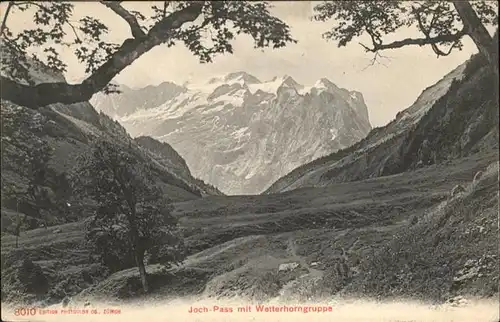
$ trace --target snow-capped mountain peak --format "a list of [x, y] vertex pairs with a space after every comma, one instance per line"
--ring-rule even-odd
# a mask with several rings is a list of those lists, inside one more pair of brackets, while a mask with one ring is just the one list
[[233, 81], [241, 81], [247, 84], [256, 84], [261, 83], [261, 82], [258, 78], [243, 71], [239, 71], [239, 72], [230, 73], [224, 77], [224, 81], [228, 82]]
[[283, 85], [290, 87], [296, 88], [300, 88], [303, 87], [303, 86], [299, 84], [296, 80], [291, 77], [292, 76], [285, 75], [285, 77], [283, 77]]
[[325, 77], [312, 86], [304, 86], [287, 74], [267, 81], [261, 81], [248, 73], [240, 71], [212, 78], [207, 81], [194, 82], [181, 86], [166, 82], [158, 86], [149, 86], [145, 89], [128, 91], [125, 96], [116, 95], [99, 97], [94, 103], [100, 109], [115, 116], [133, 136], [152, 136], [173, 146], [187, 162], [193, 174], [229, 194], [259, 193], [272, 182], [297, 166], [339, 149], [344, 148], [363, 138], [371, 128], [368, 118], [368, 112], [361, 95], [338, 87]]

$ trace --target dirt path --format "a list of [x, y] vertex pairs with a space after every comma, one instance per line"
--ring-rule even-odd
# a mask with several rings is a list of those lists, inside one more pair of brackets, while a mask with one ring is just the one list
[[323, 279], [324, 271], [313, 268], [308, 264], [306, 258], [298, 254], [297, 253], [297, 247], [293, 237], [289, 237], [287, 241], [287, 251], [289, 254], [289, 260], [300, 264], [300, 267], [307, 269], [308, 273], [306, 273], [290, 281], [283, 285], [279, 293], [279, 296], [274, 300], [285, 300], [291, 297], [294, 298], [297, 292], [297, 287], [299, 284], [302, 285], [313, 284], [317, 281]]
[[311, 267], [309, 265], [304, 257], [297, 254], [297, 248], [294, 241], [293, 237], [289, 237], [287, 241], [287, 248], [291, 255], [291, 259], [299, 263], [302, 267], [306, 268], [309, 272], [309, 273], [302, 276], [300, 277], [305, 277], [307, 276], [311, 278], [316, 278], [321, 279], [325, 273], [321, 270], [315, 269]]

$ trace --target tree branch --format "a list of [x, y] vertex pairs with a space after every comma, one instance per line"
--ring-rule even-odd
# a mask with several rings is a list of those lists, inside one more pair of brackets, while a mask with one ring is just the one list
[[364, 71], [370, 67], [375, 65], [375, 63], [378, 63], [387, 68], [388, 66], [385, 64], [381, 62], [379, 58], [383, 58], [390, 61], [392, 59], [388, 58], [390, 57], [384, 56], [379, 52], [375, 52], [374, 57], [371, 59], [369, 64], [360, 71]]
[[113, 11], [118, 15], [124, 19], [129, 25], [131, 30], [132, 36], [135, 38], [141, 38], [147, 35], [142, 31], [142, 30], [136, 18], [119, 3], [115, 1], [99, 1], [104, 5]]
[[7, 5], [3, 19], [1, 24], [0, 31], [0, 35], [3, 35], [3, 33], [6, 27], [6, 23], [9, 13], [9, 12], [14, 4], [14, 2], [10, 1]]
[[34, 109], [51, 104], [57, 103], [70, 104], [89, 100], [95, 93], [101, 90], [120, 72], [149, 50], [156, 46], [166, 42], [170, 39], [171, 31], [180, 27], [185, 23], [195, 21], [201, 13], [204, 3], [203, 1], [192, 1], [189, 6], [178, 11], [172, 13], [155, 25], [144, 38], [127, 39], [117, 51], [102, 65], [91, 75], [80, 84], [67, 84], [66, 82], [48, 83], [44, 83], [33, 86], [25, 85], [3, 76], [0, 76], [0, 98], [8, 100], [16, 104], [28, 107]]
[[75, 36], [76, 40], [74, 40], [78, 43], [81, 43], [82, 42], [76, 31], [76, 29], [71, 22], [68, 21], [67, 23], [70, 27], [72, 29], [73, 33]]
[[170, 1], [163, 1], [163, 18], [165, 18], [166, 14], [167, 10], [166, 12], [168, 5], [169, 7]]
[[[422, 7], [420, 10], [412, 7], [417, 20], [418, 25], [421, 32], [425, 35], [426, 39], [431, 39], [431, 33], [433, 27], [434, 29], [436, 20], [438, 16], [437, 12], [432, 13], [432, 18], [427, 29], [425, 26], [421, 14]], [[460, 39], [459, 37], [457, 40], [455, 40], [446, 53], [439, 48], [437, 43], [432, 43], [431, 46], [432, 49], [439, 59], [440, 56], [446, 56], [450, 55], [452, 51], [457, 45]]]
[[399, 48], [410, 45], [416, 45], [420, 46], [437, 44], [442, 42], [446, 42], [457, 41], [467, 34], [466, 30], [464, 29], [454, 34], [444, 35], [440, 35], [435, 37], [421, 38], [407, 38], [399, 41], [395, 41], [391, 43], [385, 44], [378, 44], [374, 43], [372, 48], [362, 44], [366, 51], [372, 52], [376, 52], [380, 50], [394, 49]]

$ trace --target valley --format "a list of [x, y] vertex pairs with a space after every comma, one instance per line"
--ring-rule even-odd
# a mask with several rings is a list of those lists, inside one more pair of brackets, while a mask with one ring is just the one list
[[[138, 24], [143, 21], [138, 11], [129, 12], [118, 2], [101, 2], [129, 24], [133, 37], [109, 52], [101, 67], [91, 60], [86, 73], [94, 67], [109, 72], [104, 78], [91, 76], [78, 85], [69, 84], [63, 70], [54, 71], [54, 58], [45, 64], [35, 56], [23, 57], [24, 77], [34, 83], [18, 84], [2, 69], [2, 81], [19, 93], [31, 89], [32, 96], [3, 91], [1, 102], [2, 193], [1, 228], [2, 321], [90, 321], [134, 319], [196, 321], [411, 321], [500, 321], [498, 306], [500, 278], [498, 245], [499, 227], [499, 128], [498, 71], [481, 51], [437, 78], [384, 126], [372, 128], [363, 93], [337, 86], [325, 76], [317, 77], [315, 81], [303, 85], [274, 65], [260, 75], [278, 74], [265, 80], [239, 69], [194, 80], [188, 75], [175, 75], [156, 66], [162, 82], [137, 88], [121, 85], [113, 77], [154, 46], [182, 40], [189, 50], [207, 61], [212, 52], [203, 49], [198, 32], [208, 26], [218, 31], [213, 50], [233, 52], [224, 41], [232, 39], [232, 33], [222, 28], [228, 16], [258, 42], [277, 43], [290, 31], [259, 4], [248, 2], [223, 2], [164, 3], [163, 9], [151, 8], [164, 17], [146, 34]], [[326, 5], [341, 10], [374, 12], [371, 2], [332, 2]], [[395, 92], [413, 84], [411, 76], [393, 73], [386, 85]], [[108, 30], [86, 16], [78, 30], [97, 40], [96, 30]], [[338, 65], [308, 65], [344, 80]], [[18, 48], [11, 47], [2, 60], [15, 67]], [[377, 112], [399, 100], [380, 94]], [[164, 29], [183, 20], [194, 23], [194, 27]], [[70, 13], [71, 5], [57, 3], [52, 10]], [[281, 60], [289, 69], [305, 67], [298, 63]], [[390, 3], [406, 14], [404, 1]], [[41, 93], [40, 87], [55, 91], [54, 97]], [[86, 56], [77, 50], [77, 58], [83, 63]], [[249, 27], [260, 29], [259, 40]], [[18, 41], [31, 40], [30, 31]], [[350, 42], [353, 35], [347, 34], [341, 42]], [[206, 19], [197, 28], [198, 15]], [[122, 91], [114, 94], [110, 82]], [[493, 15], [485, 5], [483, 15]], [[8, 5], [23, 11], [17, 2]], [[108, 47], [103, 41], [96, 50]], [[179, 84], [164, 80], [178, 78]], [[284, 34], [273, 36], [276, 28]]]
[[[429, 223], [440, 221], [459, 202], [466, 202], [471, 194], [481, 193], [482, 199], [495, 201], [498, 165], [496, 153], [462, 159], [445, 166], [435, 166], [398, 175], [341, 184], [325, 188], [306, 188], [285, 193], [256, 196], [216, 196], [175, 204], [175, 212], [184, 230], [190, 255], [182, 265], [166, 270], [157, 265], [147, 267], [154, 288], [151, 294], [141, 300], [185, 297], [216, 298], [242, 298], [248, 301], [301, 301], [325, 298], [342, 283], [351, 288], [346, 295], [362, 291], [369, 297], [363, 269], [364, 265], [372, 265], [373, 255], [384, 250], [398, 234], [410, 234], [405, 230], [431, 229], [416, 245], [411, 243], [408, 256], [417, 258], [421, 243], [425, 245], [442, 234], [442, 229], [452, 229], [454, 238], [464, 239], [462, 256], [455, 262], [450, 262], [451, 253], [442, 255], [441, 261], [454, 266], [444, 277], [446, 288], [431, 281], [435, 277], [415, 276], [411, 283], [421, 288], [419, 296], [439, 302], [462, 294], [462, 290], [475, 286], [464, 284], [461, 290], [454, 291], [453, 275], [469, 261], [484, 256], [495, 256], [495, 240], [498, 230], [496, 223], [495, 202], [484, 203], [480, 212], [461, 218], [453, 212], [445, 224], [434, 231]], [[51, 288], [73, 288], [74, 301], [118, 301], [123, 304], [132, 301], [141, 293], [137, 269], [133, 268], [106, 277], [99, 265], [91, 259], [83, 244], [82, 222], [32, 230], [22, 234], [17, 249], [13, 237], [2, 237], [2, 258], [15, 264], [17, 258], [29, 258], [41, 268]], [[472, 187], [472, 179], [477, 171], [485, 171], [491, 163], [489, 174], [484, 176], [484, 186], [471, 188], [456, 200], [450, 197], [450, 191], [457, 184]], [[499, 276], [485, 275], [488, 279], [480, 278], [481, 292], [475, 295], [492, 296]], [[344, 276], [338, 276], [336, 269], [341, 261], [342, 248], [348, 254], [345, 263], [353, 276], [343, 282]], [[483, 226], [482, 244], [477, 244], [464, 230]], [[394, 288], [395, 295], [412, 298], [412, 287]], [[289, 271], [279, 271], [280, 264], [296, 263], [297, 267]], [[370, 291], [375, 298], [388, 291], [373, 287]], [[478, 283], [477, 276], [467, 283]], [[461, 226], [452, 227], [457, 219]], [[397, 266], [393, 267], [395, 275], [399, 270]], [[5, 280], [9, 280], [9, 274], [4, 274]], [[412, 225], [414, 217], [419, 221]], [[86, 282], [84, 276], [92, 276]]]
[[[488, 93], [474, 92], [475, 87], [488, 81], [488, 76], [473, 58], [468, 66], [461, 66], [434, 87], [427, 89], [415, 103], [384, 128], [373, 130], [360, 142], [297, 168], [274, 183], [263, 195], [225, 195], [215, 187], [193, 176], [187, 162], [168, 144], [146, 136], [132, 138], [120, 124], [86, 103], [71, 106], [57, 105], [34, 112], [3, 101], [2, 116], [7, 119], [31, 121], [41, 119], [46, 122], [39, 128], [20, 127], [20, 132], [5, 122], [2, 180], [22, 189], [29, 178], [16, 163], [26, 150], [33, 149], [41, 139], [52, 151], [46, 187], [58, 198], [68, 198], [66, 212], [53, 208], [48, 226], [42, 228], [36, 220], [17, 237], [11, 232], [22, 213], [36, 219], [37, 212], [30, 213], [29, 202], [20, 207], [6, 198], [2, 203], [2, 307], [9, 308], [10, 302], [57, 310], [64, 299], [70, 298], [72, 307], [79, 308], [85, 303], [138, 310], [145, 303], [202, 302], [275, 304], [335, 302], [341, 312], [350, 306], [349, 299], [367, 299], [356, 306], [363, 307], [374, 301], [416, 301], [422, 305], [418, 310], [463, 310], [482, 305], [487, 322], [499, 318], [490, 300], [498, 295], [498, 153], [497, 148], [498, 124], [491, 123], [490, 113], [495, 106]], [[76, 191], [68, 197], [58, 187], [58, 182], [73, 173], [79, 155], [84, 155], [96, 138], [103, 138], [135, 153], [154, 173], [154, 182], [173, 206], [172, 215], [179, 221], [186, 257], [179, 265], [167, 266], [152, 264], [146, 266], [150, 291], [144, 294], [137, 267], [111, 272], [91, 250], [85, 238], [86, 226], [96, 206]], [[470, 100], [476, 96], [484, 110], [466, 110], [477, 117], [478, 122], [471, 122], [460, 110], [464, 96]], [[438, 122], [444, 133], [426, 137], [432, 147], [418, 136], [420, 128]], [[445, 112], [450, 122], [441, 125], [439, 120]], [[451, 127], [458, 124], [462, 132], [453, 131]], [[346, 321], [355, 316], [346, 314]]]

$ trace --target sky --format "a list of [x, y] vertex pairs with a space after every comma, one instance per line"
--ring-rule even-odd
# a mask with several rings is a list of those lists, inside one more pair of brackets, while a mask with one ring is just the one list
[[[245, 71], [262, 80], [269, 80], [276, 76], [289, 75], [303, 85], [313, 85], [318, 79], [326, 77], [340, 87], [361, 92], [367, 105], [371, 124], [375, 127], [384, 125], [391, 121], [398, 112], [410, 106], [422, 91], [433, 84], [478, 51], [470, 39], [465, 39], [463, 51], [456, 51], [449, 56], [437, 58], [429, 47], [410, 47], [387, 51], [382, 54], [388, 58], [380, 60], [383, 64], [369, 65], [373, 55], [365, 52], [356, 39], [346, 47], [338, 48], [335, 43], [324, 39], [321, 35], [332, 26], [331, 22], [316, 22], [310, 20], [314, 3], [309, 1], [273, 2], [272, 13], [290, 26], [292, 37], [299, 42], [279, 49], [254, 49], [250, 37], [242, 34], [233, 41], [234, 54], [218, 55], [212, 63], [200, 64], [198, 59], [183, 45], [177, 45], [173, 47], [159, 46], [146, 53], [115, 77], [114, 81], [135, 88], [158, 84], [165, 81], [171, 81], [182, 84], [188, 81], [197, 83], [206, 81], [213, 77], [237, 71]], [[96, 2], [75, 2], [75, 16], [91, 15], [99, 18], [112, 29], [109, 35], [109, 39], [120, 43], [131, 36], [129, 26], [111, 10]], [[70, 52], [64, 52], [62, 56], [69, 65], [66, 77], [69, 82], [80, 80], [85, 76], [83, 67]], [[33, 26], [32, 17], [15, 12], [8, 18], [7, 25], [14, 30]], [[145, 2], [121, 2], [126, 9], [146, 11], [153, 3]], [[398, 38], [415, 37], [420, 35], [408, 30], [397, 35]], [[6, 3], [1, 3], [0, 12], [4, 10]]]

